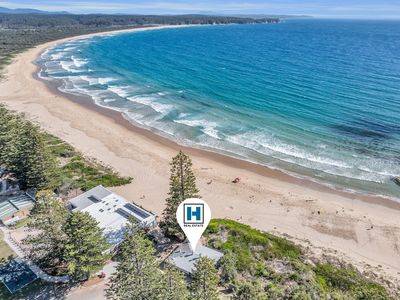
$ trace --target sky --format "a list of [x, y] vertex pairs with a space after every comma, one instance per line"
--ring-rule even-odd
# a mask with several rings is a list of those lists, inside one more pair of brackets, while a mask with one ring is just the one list
[[278, 15], [282, 14], [297, 15], [307, 15], [326, 18], [351, 18], [374, 19], [400, 19], [400, 0], [282, 0], [200, 0], [196, 1], [184, 0], [157, 0], [153, 1], [135, 0], [85, 0], [81, 1], [73, 0], [14, 0], [4, 1], [0, 0], [0, 6], [10, 8], [31, 8], [52, 11], [67, 11], [73, 13], [104, 13], [113, 14], [117, 13], [130, 14], [176, 14], [199, 13], [236, 14], [259, 14]]

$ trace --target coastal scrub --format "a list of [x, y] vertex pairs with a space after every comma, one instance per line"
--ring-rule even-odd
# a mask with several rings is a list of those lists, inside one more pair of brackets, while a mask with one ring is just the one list
[[348, 264], [337, 264], [307, 259], [306, 255], [301, 247], [288, 240], [231, 220], [221, 219], [212, 219], [206, 232], [207, 241], [209, 245], [222, 251], [230, 258], [228, 263], [225, 259], [220, 262], [220, 268], [224, 285], [227, 289], [232, 291], [237, 299], [247, 299], [244, 295], [246, 291], [251, 293], [261, 299], [266, 296], [271, 299], [392, 299], [385, 287], [372, 281]]

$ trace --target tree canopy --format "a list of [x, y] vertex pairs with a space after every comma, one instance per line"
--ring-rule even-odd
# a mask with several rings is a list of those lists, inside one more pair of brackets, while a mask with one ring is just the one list
[[192, 274], [192, 281], [190, 287], [191, 294], [193, 300], [218, 300], [219, 298], [218, 286], [219, 282], [219, 277], [215, 266], [214, 261], [207, 257], [201, 257], [195, 264], [195, 270]]
[[22, 189], [27, 189], [31, 188], [40, 189], [52, 189], [56, 186], [57, 182], [56, 162], [54, 158], [47, 149], [43, 136], [39, 128], [19, 115], [11, 113], [5, 107], [0, 105], [0, 167], [4, 169], [7, 173], [13, 174], [18, 180], [19, 184]]
[[169, 196], [166, 200], [166, 206], [163, 212], [163, 219], [160, 225], [168, 236], [183, 234], [176, 219], [176, 211], [181, 202], [189, 198], [199, 198], [199, 191], [196, 185], [196, 179], [192, 169], [192, 162], [189, 156], [188, 156], [181, 151], [171, 160], [170, 183]]
[[28, 255], [30, 259], [40, 266], [44, 271], [50, 274], [64, 274], [66, 271], [65, 248], [67, 237], [63, 230], [69, 211], [65, 208], [63, 204], [54, 197], [51, 191], [43, 191], [36, 194], [36, 203], [32, 211], [28, 228], [29, 235], [22, 242], [29, 247], [29, 251]]
[[73, 212], [68, 215], [63, 230], [67, 238], [65, 245], [64, 258], [67, 264], [68, 274], [77, 280], [84, 280], [88, 279], [91, 273], [101, 268], [104, 264], [108, 256], [104, 253], [110, 246], [105, 239], [103, 235], [103, 231], [99, 228], [96, 220], [87, 213], [79, 212]]
[[80, 212], [71, 212], [49, 191], [43, 191], [38, 193], [36, 203], [32, 211], [28, 228], [29, 235], [22, 241], [29, 249], [28, 255], [30, 259], [41, 267], [46, 272], [50, 274], [61, 275], [69, 275], [75, 280], [85, 280], [89, 278], [90, 274], [102, 267], [108, 256], [103, 252], [109, 247], [104, 238], [102, 230], [98, 227], [97, 223], [89, 214]]
[[185, 300], [189, 299], [189, 295], [185, 275], [175, 267], [171, 265], [167, 264], [163, 271], [163, 285], [164, 283], [163, 292], [163, 299], [168, 300]]
[[151, 241], [146, 238], [143, 231], [136, 231], [136, 224], [129, 224], [125, 231], [124, 240], [120, 246], [119, 252], [120, 256], [120, 262], [116, 268], [116, 272], [111, 276], [110, 281], [106, 290], [106, 294], [109, 299], [116, 300], [154, 300], [161, 299], [163, 288], [163, 280], [161, 271], [157, 260], [154, 253], [155, 251]]

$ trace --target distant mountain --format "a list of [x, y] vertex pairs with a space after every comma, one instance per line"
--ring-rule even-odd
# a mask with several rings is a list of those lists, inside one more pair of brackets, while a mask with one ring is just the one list
[[69, 12], [63, 11], [45, 11], [33, 9], [27, 9], [23, 8], [11, 9], [3, 7], [0, 7], [0, 13], [11, 14], [53, 14], [70, 14]]
[[238, 14], [234, 15], [229, 15], [233, 17], [244, 18], [249, 18], [260, 19], [269, 18], [288, 19], [305, 19], [312, 18], [312, 16], [300, 15], [265, 15], [261, 14], [257, 15], [251, 15]]
[[312, 18], [312, 16], [304, 15], [279, 15], [259, 14], [237, 14], [221, 13], [210, 11], [201, 11], [197, 13], [201, 15], [222, 16], [236, 17], [243, 18], [251, 18], [256, 19], [271, 18], [286, 19], [297, 18], [295, 19], [304, 18]]
[[228, 16], [247, 18], [253, 18], [257, 19], [268, 18], [290, 19], [296, 19], [313, 18], [312, 16], [304, 15], [275, 15], [257, 14], [234, 14]]

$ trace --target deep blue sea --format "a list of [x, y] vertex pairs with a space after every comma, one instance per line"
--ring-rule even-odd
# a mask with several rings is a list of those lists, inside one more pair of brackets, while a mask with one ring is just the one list
[[42, 67], [40, 77], [58, 82], [60, 91], [80, 95], [88, 95], [99, 105], [120, 111], [129, 121], [182, 144], [211, 150], [251, 161], [342, 188], [357, 190], [400, 198], [400, 188], [391, 181], [391, 177], [400, 175], [400, 22], [374, 21], [293, 20], [275, 24], [229, 25], [165, 29], [88, 38], [57, 45], [43, 54], [39, 62]]

